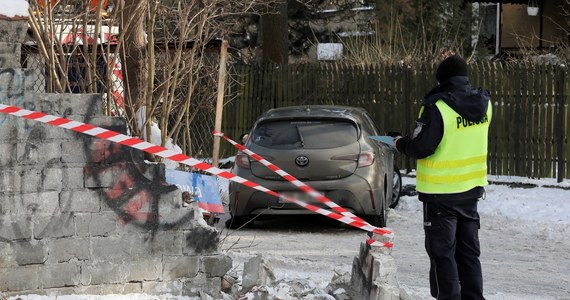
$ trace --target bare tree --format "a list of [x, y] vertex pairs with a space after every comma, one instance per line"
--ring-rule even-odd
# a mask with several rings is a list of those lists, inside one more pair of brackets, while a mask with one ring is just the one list
[[[257, 0], [236, 1], [226, 0], [156, 0], [150, 1], [128, 0], [114, 0], [112, 10], [100, 3], [94, 7], [91, 1], [60, 0], [51, 6], [39, 7], [33, 0], [30, 4], [31, 14], [30, 22], [41, 55], [47, 66], [48, 92], [107, 92], [105, 113], [126, 116], [132, 134], [151, 141], [151, 126], [159, 126], [161, 134], [160, 140], [151, 142], [165, 146], [169, 142], [179, 145], [184, 153], [192, 156], [193, 133], [190, 129], [201, 111], [215, 111], [219, 49], [219, 44], [245, 16], [275, 12], [275, 1]], [[110, 75], [119, 71], [124, 75], [124, 102], [117, 100], [118, 92]], [[78, 80], [72, 82], [69, 77], [70, 71], [78, 74]]]

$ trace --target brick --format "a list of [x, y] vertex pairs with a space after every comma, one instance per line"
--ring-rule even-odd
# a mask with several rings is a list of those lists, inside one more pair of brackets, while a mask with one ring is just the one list
[[0, 268], [0, 290], [5, 291], [7, 290], [10, 291], [36, 290], [40, 287], [39, 282], [39, 277], [38, 264], [33, 266], [29, 266], [13, 268]]
[[44, 143], [31, 141], [26, 143], [17, 143], [17, 158], [18, 164], [25, 165], [32, 165], [37, 166], [52, 165], [57, 164], [61, 162], [61, 144], [57, 142]]
[[66, 238], [54, 239], [50, 240], [49, 245], [50, 253], [47, 262], [48, 264], [52, 264], [61, 263], [79, 260], [80, 261], [84, 261], [90, 259], [90, 240], [87, 238], [75, 238]]
[[90, 212], [95, 213], [100, 211], [101, 207], [98, 192], [94, 191], [86, 190], [77, 190], [73, 191], [62, 191], [60, 195], [60, 208], [62, 212]]
[[200, 260], [199, 256], [177, 256], [165, 255], [163, 258], [162, 280], [172, 280], [184, 278], [194, 278], [198, 273], [200, 266]]
[[48, 255], [48, 248], [46, 243], [42, 241], [19, 241], [13, 243], [14, 250], [16, 251], [16, 261], [18, 265], [22, 266], [36, 264], [42, 264], [46, 262]]
[[222, 254], [215, 255], [209, 255], [201, 257], [200, 271], [204, 273], [209, 277], [221, 277], [227, 273], [232, 267], [232, 260], [229, 256]]
[[74, 263], [60, 263], [62, 264], [49, 265], [45, 265], [39, 268], [40, 278], [40, 283], [42, 288], [53, 288], [69, 286], [74, 286], [79, 284], [80, 274], [80, 266]]

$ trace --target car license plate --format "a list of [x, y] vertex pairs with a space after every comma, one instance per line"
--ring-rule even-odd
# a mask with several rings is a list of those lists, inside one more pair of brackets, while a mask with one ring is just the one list
[[283, 203], [289, 203], [291, 202], [286, 199], [293, 200], [298, 200], [307, 203], [314, 203], [319, 201], [308, 195], [308, 194], [301, 191], [289, 191], [287, 192], [282, 192], [280, 193], [281, 197], [280, 198], [279, 196], [278, 203], [282, 204]]

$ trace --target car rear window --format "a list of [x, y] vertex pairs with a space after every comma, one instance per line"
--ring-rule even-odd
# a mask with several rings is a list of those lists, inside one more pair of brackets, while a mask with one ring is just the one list
[[322, 149], [339, 147], [353, 143], [358, 140], [358, 131], [355, 124], [347, 121], [331, 120], [283, 120], [279, 121], [270, 121], [259, 124], [255, 129], [252, 135], [252, 140], [255, 144], [269, 148], [280, 149], [296, 149], [300, 148], [315, 149]]

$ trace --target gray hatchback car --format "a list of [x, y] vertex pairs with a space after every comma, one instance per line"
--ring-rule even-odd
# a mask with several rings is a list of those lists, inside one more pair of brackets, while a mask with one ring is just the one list
[[[394, 177], [393, 152], [388, 146], [370, 139], [370, 135], [380, 135], [379, 131], [369, 115], [364, 109], [355, 107], [318, 105], [275, 108], [270, 110], [260, 116], [245, 139], [244, 146], [316, 190], [347, 210], [362, 217], [374, 226], [385, 227], [387, 218], [387, 207], [391, 206], [393, 201], [393, 183]], [[248, 187], [232, 182], [229, 187], [229, 205], [231, 217], [225, 224], [230, 228], [239, 228], [257, 216], [292, 214], [310, 214], [313, 213], [293, 203], [287, 203], [278, 198]], [[237, 175], [284, 195], [298, 199], [328, 209], [326, 205], [311, 199], [298, 188], [244, 153], [238, 151], [232, 171]]]

